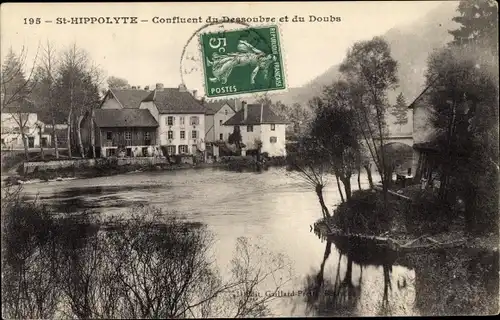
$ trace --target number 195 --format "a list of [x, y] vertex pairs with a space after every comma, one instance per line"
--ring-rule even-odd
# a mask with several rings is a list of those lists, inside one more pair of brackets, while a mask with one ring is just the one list
[[32, 25], [35, 24], [39, 24], [41, 23], [41, 19], [39, 18], [24, 18], [24, 24], [28, 24]]

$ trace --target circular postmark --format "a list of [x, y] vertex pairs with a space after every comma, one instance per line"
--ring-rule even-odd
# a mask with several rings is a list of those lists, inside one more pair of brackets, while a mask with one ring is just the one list
[[212, 22], [204, 25], [197, 29], [188, 39], [182, 50], [180, 61], [180, 71], [181, 83], [187, 88], [203, 89], [204, 97], [211, 98], [242, 94], [257, 94], [278, 89], [284, 89], [284, 82], [282, 56], [279, 46], [277, 26], [252, 26], [244, 22]]

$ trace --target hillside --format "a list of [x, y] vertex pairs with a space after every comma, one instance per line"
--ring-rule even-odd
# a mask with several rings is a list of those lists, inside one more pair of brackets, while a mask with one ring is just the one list
[[[451, 20], [456, 14], [457, 2], [449, 2], [437, 7], [417, 22], [404, 26], [394, 28], [382, 35], [390, 44], [393, 57], [399, 64], [398, 76], [400, 81], [400, 86], [394, 93], [390, 94], [389, 100], [393, 103], [398, 93], [402, 91], [407, 100], [412, 100], [422, 89], [424, 82], [424, 76], [427, 58], [432, 51], [445, 45], [451, 38], [447, 30], [456, 29], [456, 24]], [[290, 104], [298, 102], [304, 105], [313, 97], [321, 93], [323, 87], [331, 83], [339, 78], [338, 68], [338, 64], [330, 67], [323, 73], [310, 82], [303, 86], [298, 88], [290, 88], [287, 93], [269, 95], [273, 101], [281, 101], [286, 104]]]

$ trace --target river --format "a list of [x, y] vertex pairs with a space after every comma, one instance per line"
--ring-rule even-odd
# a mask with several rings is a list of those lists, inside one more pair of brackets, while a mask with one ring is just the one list
[[[50, 204], [59, 211], [80, 212], [87, 210], [103, 215], [123, 212], [135, 204], [149, 204], [190, 220], [205, 223], [216, 236], [215, 256], [222, 269], [229, 263], [238, 237], [244, 236], [254, 241], [261, 241], [270, 251], [282, 253], [290, 259], [293, 269], [293, 279], [283, 291], [295, 293], [294, 297], [280, 297], [273, 306], [275, 316], [326, 315], [353, 315], [370, 316], [379, 314], [412, 315], [439, 313], [458, 313], [448, 309], [453, 303], [462, 304], [459, 291], [453, 301], [442, 301], [441, 282], [449, 280], [449, 274], [439, 275], [444, 269], [433, 264], [415, 263], [411, 266], [385, 261], [384, 257], [364, 263], [352, 255], [340, 255], [334, 243], [331, 247], [331, 254], [324, 256], [329, 243], [320, 240], [309, 228], [322, 215], [314, 190], [307, 184], [297, 179], [283, 169], [272, 169], [261, 173], [241, 172], [231, 172], [215, 169], [184, 170], [126, 174], [108, 177], [30, 184], [24, 185], [24, 192], [42, 202]], [[297, 295], [306, 285], [307, 280], [316, 279], [319, 272], [324, 276], [323, 286], [347, 283], [345, 299], [339, 302], [336, 294], [334, 302], [327, 292], [313, 302]], [[341, 201], [334, 179], [324, 191], [326, 204], [331, 208]], [[492, 264], [486, 263], [484, 268], [498, 280], [498, 262]], [[478, 280], [479, 286], [489, 293], [496, 291], [496, 302], [498, 306], [498, 284], [492, 288]], [[459, 290], [471, 287], [470, 279], [463, 278], [452, 290]], [[363, 177], [362, 188], [368, 188], [368, 182]], [[357, 189], [357, 181], [353, 178], [353, 188]], [[473, 263], [484, 263], [483, 258]]]

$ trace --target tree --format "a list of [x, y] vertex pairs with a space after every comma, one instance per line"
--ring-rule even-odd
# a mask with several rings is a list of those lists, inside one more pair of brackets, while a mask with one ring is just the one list
[[107, 79], [108, 88], [111, 89], [129, 89], [130, 87], [130, 85], [127, 79], [111, 76]]
[[[337, 104], [334, 99], [329, 99], [330, 102], [334, 102], [334, 104], [325, 104], [317, 109], [317, 113], [311, 125], [311, 137], [317, 140], [322, 152], [328, 155], [331, 166], [337, 178], [343, 183], [347, 201], [351, 196], [351, 185], [350, 180], [356, 168], [356, 160], [358, 156], [359, 147], [357, 131], [354, 124], [354, 115], [352, 110], [341, 106], [341, 104]], [[339, 191], [342, 196], [342, 191], [339, 184]]]
[[[478, 55], [471, 51], [474, 47], [447, 47], [429, 56], [427, 75], [428, 90], [425, 97], [425, 103], [432, 107], [432, 123], [435, 130], [434, 142], [440, 151], [439, 162], [440, 180], [439, 195], [442, 200], [454, 205], [454, 194], [460, 195], [465, 200], [467, 227], [469, 231], [479, 231], [491, 228], [492, 219], [498, 218], [498, 182], [499, 167], [498, 162], [498, 62], [490, 65], [484, 63], [478, 64]], [[481, 47], [474, 50], [482, 51]]]
[[59, 158], [59, 149], [56, 131], [56, 125], [59, 121], [55, 120], [64, 118], [64, 112], [57, 107], [55, 102], [56, 102], [55, 94], [57, 77], [58, 77], [57, 70], [58, 68], [57, 53], [51, 43], [47, 41], [46, 45], [43, 49], [41, 59], [34, 76], [34, 81], [36, 85], [33, 91], [34, 99], [39, 103], [40, 111], [46, 113], [50, 116], [52, 124], [52, 135], [56, 159]]
[[324, 200], [323, 191], [328, 182], [328, 178], [331, 176], [332, 170], [329, 156], [322, 150], [322, 146], [316, 138], [309, 136], [303, 136], [292, 149], [288, 153], [287, 160], [292, 172], [295, 176], [313, 187], [318, 198], [322, 211], [323, 218], [325, 222], [332, 217]]
[[238, 150], [241, 150], [242, 144], [242, 137], [239, 126], [234, 126], [233, 133], [231, 133], [228, 137], [228, 143], [230, 144], [234, 144]]
[[396, 104], [392, 107], [391, 113], [396, 119], [393, 123], [400, 126], [400, 127], [408, 123], [408, 107], [406, 103], [405, 99], [402, 93], [400, 93], [397, 98]]
[[95, 82], [95, 78], [93, 74], [93, 66], [87, 52], [73, 44], [62, 53], [61, 61], [58, 71], [59, 75], [56, 88], [58, 100], [57, 107], [61, 109], [66, 108], [70, 108], [67, 112], [67, 123], [68, 127], [67, 136], [67, 143], [69, 158], [72, 154], [72, 146], [77, 146], [81, 156], [84, 157], [85, 155], [80, 133], [80, 125], [83, 115], [91, 109], [100, 99], [98, 86]]
[[450, 45], [455, 46], [463, 46], [468, 47], [472, 46], [483, 45], [491, 50], [494, 58], [498, 59], [498, 8], [496, 2], [489, 0], [469, 0], [460, 2], [457, 10], [460, 15], [453, 18], [452, 20], [462, 25], [457, 29], [448, 31], [454, 38]]
[[386, 171], [386, 159], [383, 149], [386, 132], [385, 113], [388, 108], [387, 95], [388, 90], [394, 89], [397, 84], [397, 63], [391, 56], [389, 44], [382, 37], [375, 37], [371, 40], [357, 42], [350, 48], [346, 57], [340, 66], [340, 72], [349, 81], [348, 85], [342, 85], [342, 89], [349, 96], [356, 120], [374, 162], [381, 176], [384, 204], [387, 208], [388, 198], [388, 189], [392, 179], [392, 172]]
[[34, 106], [29, 97], [33, 89], [32, 77], [36, 65], [38, 54], [38, 50], [33, 61], [33, 64], [27, 76], [25, 76], [24, 70], [26, 62], [26, 56], [27, 52], [23, 46], [19, 56], [10, 48], [2, 67], [1, 82], [1, 111], [9, 111], [10, 117], [18, 126], [23, 143], [26, 160], [29, 160], [28, 143], [26, 133], [29, 121], [29, 114]]

